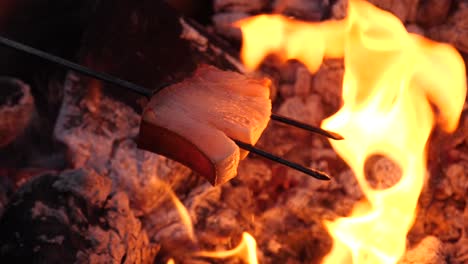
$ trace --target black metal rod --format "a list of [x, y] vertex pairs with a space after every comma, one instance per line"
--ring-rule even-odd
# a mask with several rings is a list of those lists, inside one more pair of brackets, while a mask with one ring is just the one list
[[85, 75], [122, 87], [124, 87], [144, 96], [150, 97], [152, 95], [152, 91], [146, 88], [130, 82], [125, 80], [123, 80], [108, 74], [97, 72], [91, 69], [64, 59], [62, 58], [45, 52], [26, 45], [20, 43], [0, 36], [0, 44], [38, 57], [47, 61], [55, 63]]
[[318, 127], [313, 126], [297, 121], [293, 119], [289, 118], [276, 114], [271, 114], [270, 118], [273, 120], [280, 122], [299, 128], [315, 133], [322, 135], [335, 140], [342, 140], [344, 139], [340, 134], [322, 129]]
[[236, 140], [233, 141], [240, 147], [255, 154], [259, 155], [265, 158], [284, 165], [304, 173], [317, 179], [322, 180], [330, 180], [330, 176], [329, 176], [323, 172], [316, 170], [307, 168], [299, 164], [283, 159], [268, 152], [266, 152], [255, 147], [249, 144]]

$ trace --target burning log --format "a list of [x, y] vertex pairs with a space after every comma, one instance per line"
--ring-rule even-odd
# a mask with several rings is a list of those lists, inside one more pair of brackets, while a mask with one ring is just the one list
[[6, 146], [21, 134], [28, 124], [31, 118], [34, 108], [34, 100], [30, 92], [30, 87], [22, 81], [13, 78], [1, 77], [0, 80], [0, 147]]
[[149, 242], [146, 232], [141, 228], [141, 224], [130, 209], [127, 195], [121, 192], [112, 192], [112, 182], [107, 178], [88, 170], [71, 170], [57, 174], [53, 173], [45, 174], [34, 179], [22, 186], [12, 198], [0, 222], [0, 258], [3, 263], [99, 263], [111, 261], [121, 263], [151, 263], [159, 250], [159, 246]]

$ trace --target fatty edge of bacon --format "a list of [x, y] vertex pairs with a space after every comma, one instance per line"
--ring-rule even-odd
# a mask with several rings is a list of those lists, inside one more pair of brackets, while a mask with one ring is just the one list
[[192, 119], [179, 109], [175, 109], [166, 105], [161, 105], [145, 111], [141, 125], [138, 145], [142, 148], [160, 154], [184, 164], [204, 177], [213, 185], [221, 184], [236, 176], [239, 159], [239, 149], [236, 144], [220, 131], [206, 124], [200, 123]]

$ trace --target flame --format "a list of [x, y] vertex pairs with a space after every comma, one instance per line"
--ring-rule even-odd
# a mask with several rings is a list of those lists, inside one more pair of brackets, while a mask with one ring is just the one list
[[171, 199], [180, 215], [182, 222], [186, 228], [190, 239], [195, 242], [196, 240], [194, 233], [193, 226], [190, 216], [186, 208], [174, 193], [173, 191], [169, 192]]
[[163, 181], [156, 178], [155, 183], [158, 185], [168, 194], [170, 198], [172, 203], [174, 204], [175, 208], [179, 214], [182, 223], [185, 228], [186, 228], [188, 236], [192, 242], [197, 242], [194, 232], [192, 221], [188, 212], [186, 208], [183, 204], [179, 199], [172, 189], [170, 185]]
[[[456, 129], [466, 96], [466, 82], [464, 62], [458, 52], [449, 45], [434, 42], [414, 34], [408, 33], [398, 18], [362, 0], [349, 0], [347, 17], [343, 20], [314, 23], [299, 22], [277, 15], [261, 15], [238, 22], [243, 34], [242, 58], [247, 68], [255, 69], [269, 53], [279, 54], [284, 59], [297, 59], [304, 63], [312, 73], [317, 71], [324, 58], [344, 58], [345, 68], [343, 83], [343, 106], [336, 114], [323, 121], [322, 127], [340, 133], [347, 140], [331, 142], [332, 146], [353, 170], [366, 199], [355, 206], [350, 216], [324, 223], [334, 240], [333, 250], [325, 258], [323, 263], [396, 263], [405, 252], [407, 234], [413, 223], [418, 200], [425, 181], [426, 169], [426, 145], [432, 129], [436, 122], [448, 133]], [[366, 181], [363, 163], [373, 154], [381, 154], [393, 160], [402, 170], [401, 180], [393, 186], [384, 190], [373, 189]]]
[[222, 251], [201, 251], [196, 253], [195, 255], [200, 257], [219, 258], [226, 258], [237, 257], [241, 259], [246, 263], [253, 264], [258, 264], [256, 249], [256, 242], [254, 238], [248, 233], [244, 232], [242, 236], [242, 240], [237, 247], [230, 250]]
[[[256, 241], [249, 233], [245, 232], [242, 235], [242, 239], [238, 246], [233, 249], [229, 250], [219, 251], [198, 251], [192, 254], [197, 257], [216, 258], [231, 258], [236, 257], [244, 261], [244, 263], [251, 264], [258, 264], [257, 256], [256, 251]], [[157, 181], [160, 185], [170, 197], [181, 219], [181, 221], [186, 229], [189, 237], [193, 242], [197, 242], [197, 239], [195, 235], [192, 221], [189, 213], [183, 203], [179, 200], [177, 196], [172, 189], [171, 186], [164, 182], [157, 179]], [[175, 264], [175, 260], [171, 258], [167, 260], [166, 264]]]

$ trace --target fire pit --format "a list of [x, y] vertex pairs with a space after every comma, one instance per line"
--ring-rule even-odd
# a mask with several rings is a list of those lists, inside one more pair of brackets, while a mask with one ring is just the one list
[[[4, 47], [0, 47], [0, 56], [12, 63], [1, 64], [0, 120], [9, 120], [0, 130], [0, 168], [0, 258], [2, 263], [294, 263], [468, 263], [468, 123], [464, 58], [468, 52], [465, 44], [467, 4], [463, 1], [340, 1], [251, 1], [229, 0], [199, 1], [81, 1], [77, 5], [56, 1], [45, 11], [32, 1], [9, 5], [0, 12], [0, 30], [2, 35], [86, 66], [91, 71], [119, 78], [145, 90], [146, 96], [110, 83], [63, 68]], [[141, 118], [152, 92], [174, 84], [195, 82], [197, 69], [207, 64], [250, 80], [271, 79], [269, 94], [273, 114], [341, 134], [345, 140], [335, 140], [278, 122], [270, 122], [253, 148], [263, 150], [290, 162], [330, 176], [331, 180], [322, 182], [253, 152], [238, 163], [236, 176], [225, 183], [209, 182], [198, 173], [172, 159], [138, 148]], [[24, 11], [34, 23], [45, 12], [54, 18], [44, 24], [26, 23], [17, 18]], [[60, 42], [54, 28], [72, 28], [74, 34]]]

